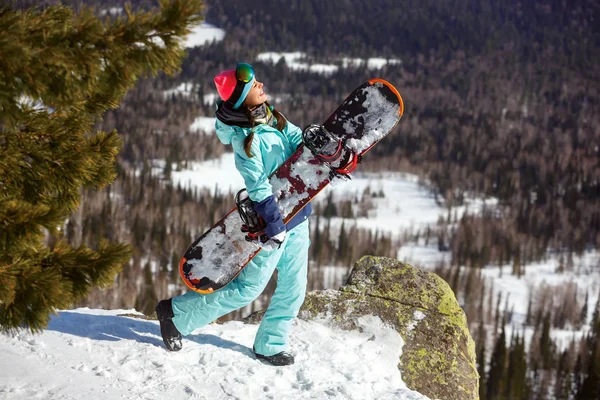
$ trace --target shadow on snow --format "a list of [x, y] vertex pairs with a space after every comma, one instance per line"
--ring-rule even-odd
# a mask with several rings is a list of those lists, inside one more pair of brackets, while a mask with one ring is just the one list
[[[164, 346], [161, 336], [158, 322], [121, 316], [83, 314], [63, 311], [52, 317], [47, 328], [48, 331], [54, 331], [99, 341], [111, 341], [130, 340], [163, 348]], [[247, 347], [211, 334], [198, 334], [184, 336], [184, 352], [185, 350], [185, 341], [189, 341], [203, 345], [210, 345], [228, 350], [236, 351], [254, 359], [252, 350]]]

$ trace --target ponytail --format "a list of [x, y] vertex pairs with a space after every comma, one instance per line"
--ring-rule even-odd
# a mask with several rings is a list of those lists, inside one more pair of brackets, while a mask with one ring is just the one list
[[253, 156], [251, 153], [251, 147], [254, 135], [254, 131], [253, 131], [245, 138], [244, 143], [244, 150], [246, 154], [249, 158], [252, 158]]
[[[249, 110], [246, 106], [245, 111], [248, 118], [252, 127], [251, 133], [245, 138], [244, 143], [244, 150], [246, 154], [249, 158], [254, 157], [251, 153], [251, 147], [254, 136], [254, 128], [256, 124]], [[276, 129], [282, 132], [287, 124], [287, 119], [277, 110], [274, 107], [271, 111], [273, 115], [277, 120]], [[265, 106], [270, 107], [269, 103], [267, 101]]]

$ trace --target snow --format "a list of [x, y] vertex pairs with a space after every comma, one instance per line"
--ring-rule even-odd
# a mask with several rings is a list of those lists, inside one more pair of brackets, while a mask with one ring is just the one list
[[241, 230], [243, 221], [236, 210], [227, 216], [223, 223], [224, 229], [221, 225], [214, 228], [196, 244], [196, 247], [202, 247], [202, 259], [191, 259], [186, 262], [192, 266], [190, 273], [189, 279], [201, 279], [205, 277], [218, 284], [223, 284], [231, 280], [239, 270], [238, 268], [234, 269], [223, 269], [222, 265], [234, 265], [240, 267], [247, 262], [247, 257], [258, 249], [257, 244], [245, 240], [245, 234]]
[[[413, 228], [423, 228], [436, 223], [447, 211], [437, 204], [434, 195], [425, 188], [416, 175], [392, 172], [364, 173], [358, 172], [352, 173], [352, 180], [329, 185], [313, 202], [324, 204], [330, 192], [335, 202], [352, 198], [362, 198], [364, 192], [368, 189], [373, 193], [383, 193], [384, 197], [375, 197], [371, 199], [374, 205], [368, 216], [347, 221], [361, 228], [366, 228], [399, 235], [401, 231]], [[189, 169], [171, 172], [172, 184], [192, 188], [215, 190], [223, 194], [236, 192], [245, 186], [243, 179], [234, 166], [234, 153], [224, 153], [220, 158], [199, 162], [188, 163]], [[470, 202], [469, 210], [473, 211], [483, 203], [479, 200]], [[332, 218], [332, 226], [341, 225], [341, 218]], [[165, 164], [156, 163], [155, 172], [161, 172]], [[233, 209], [234, 203], [232, 195], [231, 205]]]
[[293, 70], [307, 70], [314, 73], [327, 74], [335, 73], [338, 68], [336, 65], [319, 64], [309, 64], [305, 62], [301, 62], [301, 60], [306, 58], [306, 54], [302, 52], [297, 51], [295, 52], [282, 52], [284, 53], [271, 52], [259, 53], [255, 60], [267, 63], [276, 64], [282, 58], [284, 59], [287, 66]]
[[[325, 75], [331, 75], [338, 71], [340, 66], [333, 64], [314, 63], [304, 62], [307, 56], [304, 52], [297, 51], [293, 52], [264, 52], [257, 55], [256, 61], [267, 63], [276, 64], [282, 58], [290, 69], [298, 71], [307, 71], [318, 74]], [[222, 40], [226, 32], [209, 24], [204, 23], [195, 28], [193, 33], [186, 40], [185, 47], [189, 48], [204, 45], [214, 40]], [[366, 64], [366, 67], [370, 70], [376, 71], [381, 69], [387, 65], [398, 65], [402, 62], [398, 59], [389, 59], [377, 57], [366, 59], [344, 57], [338, 60], [333, 60], [340, 64], [342, 68], [346, 68], [359, 67]], [[188, 97], [193, 93], [193, 82], [183, 82], [176, 87], [163, 92], [165, 97], [177, 94]], [[214, 104], [218, 97], [217, 92], [211, 92], [203, 95], [203, 104]], [[289, 96], [288, 94], [271, 94], [271, 98], [277, 103], [286, 101]], [[214, 90], [211, 86], [210, 91]]]
[[202, 132], [205, 134], [214, 134], [216, 130], [215, 128], [216, 118], [212, 117], [197, 117], [193, 122], [190, 127], [190, 131], [198, 132]]
[[358, 154], [370, 147], [384, 136], [395, 126], [399, 119], [400, 105], [393, 103], [386, 99], [379, 88], [384, 85], [378, 83], [373, 86], [366, 87], [356, 94], [356, 98], [347, 103], [351, 104], [355, 101], [360, 101], [361, 96], [367, 97], [362, 104], [366, 109], [366, 112], [347, 118], [343, 115], [332, 122], [332, 125], [342, 121], [343, 131], [348, 132], [352, 132], [358, 127], [363, 127], [366, 133], [359, 139], [348, 139], [347, 146]]
[[559, 288], [569, 283], [576, 284], [582, 301], [585, 297], [585, 292], [589, 293], [588, 308], [589, 312], [588, 319], [590, 319], [598, 297], [600, 274], [597, 267], [600, 263], [600, 254], [596, 251], [589, 251], [580, 256], [574, 255], [574, 266], [572, 270], [567, 270], [562, 273], [557, 273], [559, 265], [559, 259], [557, 254], [549, 254], [549, 258], [545, 261], [530, 264], [525, 267], [525, 275], [520, 278], [511, 274], [512, 265], [496, 266], [489, 266], [482, 270], [482, 274], [493, 287], [495, 292], [503, 292], [502, 305], [508, 298], [508, 308], [513, 310], [515, 318], [519, 321], [524, 321], [527, 311], [529, 299], [529, 293], [533, 290], [540, 292], [543, 287], [554, 288]]
[[[316, 158], [305, 146], [302, 153], [290, 170], [290, 177], [301, 177], [306, 186], [306, 190], [318, 190], [319, 186], [323, 183], [323, 175], [328, 176], [329, 168], [321, 164], [314, 164], [310, 162]], [[284, 217], [290, 215], [296, 206], [303, 200], [309, 196], [308, 192], [306, 191], [298, 196], [290, 196], [281, 198], [278, 202], [281, 212]], [[270, 180], [273, 192], [276, 198], [288, 193], [291, 193], [293, 188], [290, 180], [286, 178], [282, 179], [274, 175]]]
[[[209, 44], [215, 41], [222, 41], [225, 36], [225, 31], [211, 24], [203, 22], [200, 24], [192, 28], [190, 33], [183, 41], [184, 48], [192, 48]], [[183, 82], [175, 88], [168, 90], [163, 93], [165, 97], [171, 96], [173, 94], [181, 94], [186, 97], [190, 95], [194, 84], [190, 82]], [[216, 93], [209, 93], [203, 97], [204, 103], [214, 104]], [[118, 11], [118, 9], [111, 9], [110, 13], [114, 13]]]
[[184, 83], [180, 83], [177, 87], [164, 91], [163, 94], [165, 97], [169, 97], [173, 95], [173, 94], [177, 95], [181, 95], [185, 97], [189, 97], [192, 93], [194, 88], [194, 83], [192, 82], [182, 82]]
[[[234, 153], [225, 153], [219, 158], [206, 161], [189, 163], [189, 169], [178, 171], [171, 171], [171, 178], [174, 186], [179, 184], [183, 187], [198, 188], [205, 188], [222, 194], [233, 193], [245, 187], [244, 181], [239, 172], [235, 169], [234, 160]], [[233, 194], [232, 196], [232, 208], [234, 207]], [[158, 171], [163, 171], [160, 165]]]
[[371, 70], [376, 70], [381, 69], [387, 65], [397, 65], [401, 64], [401, 60], [397, 59], [389, 59], [378, 57], [374, 58], [370, 58], [366, 60], [358, 58], [342, 58], [342, 64], [344, 68], [355, 67], [361, 66], [366, 63], [367, 68]]
[[[445, 210], [436, 203], [434, 196], [422, 187], [416, 175], [389, 172], [375, 173], [356, 173], [351, 181], [339, 183], [332, 188], [330, 184], [314, 201], [324, 206], [330, 191], [336, 203], [344, 199], [360, 198], [368, 187], [372, 193], [382, 192], [384, 197], [371, 198], [374, 207], [367, 216], [345, 221], [346, 227], [353, 226], [360, 228], [375, 230], [400, 237], [401, 233], [411, 229], [423, 229], [436, 223], [440, 217], [445, 216]], [[215, 190], [223, 194], [236, 192], [246, 185], [234, 165], [233, 153], [225, 153], [218, 159], [201, 162], [190, 163], [190, 169], [170, 172], [174, 185], [180, 184], [184, 187]], [[413, 256], [420, 247], [402, 248], [399, 254], [400, 258], [407, 256]], [[434, 253], [428, 258], [438, 260], [439, 254], [437, 249], [421, 248], [419, 255]], [[334, 229], [342, 224], [343, 218], [331, 218], [331, 227]], [[233, 194], [231, 204], [234, 208]], [[163, 171], [161, 166], [156, 171]]]
[[259, 61], [263, 62], [267, 62], [275, 64], [282, 58], [284, 58], [285, 63], [289, 65], [296, 63], [298, 60], [303, 58], [307, 55], [302, 52], [297, 51], [295, 52], [285, 52], [281, 53], [275, 52], [266, 52], [258, 54], [256, 58], [258, 62]]
[[[257, 55], [256, 60], [262, 62], [274, 64], [278, 63], [282, 57], [287, 65], [291, 70], [306, 70], [310, 72], [326, 75], [332, 74], [338, 71], [339, 67], [337, 64], [323, 64], [319, 63], [311, 64], [305, 60], [307, 59], [307, 54], [299, 50], [294, 52], [264, 52]], [[373, 70], [377, 70], [381, 69], [387, 65], [398, 65], [402, 62], [398, 59], [389, 59], [378, 57], [366, 59], [356, 58], [351, 58], [343, 57], [343, 58], [331, 60], [340, 64], [342, 68], [359, 67], [365, 64], [368, 69]]]
[[[322, 229], [328, 223], [333, 232], [339, 230], [343, 222], [346, 229], [353, 227], [370, 230], [374, 232], [378, 231], [400, 240], [405, 233], [425, 229], [436, 224], [439, 218], [445, 214], [445, 210], [436, 203], [434, 196], [421, 185], [417, 176], [413, 175], [393, 172], [369, 173], [354, 172], [352, 180], [328, 187], [314, 200], [315, 204], [320, 204], [323, 209], [330, 194], [335, 204], [345, 200], [352, 200], [355, 213], [361, 210], [361, 200], [372, 204], [366, 216], [349, 219], [334, 216], [329, 222], [324, 218], [321, 219]], [[365, 191], [370, 191], [371, 195], [365, 194]], [[408, 251], [402, 246], [401, 250]]]
[[[520, 277], [511, 274], [512, 265], [495, 266], [490, 264], [481, 270], [482, 277], [486, 280], [486, 286], [493, 289], [494, 300], [494, 305], [499, 293], [501, 297], [500, 310], [512, 311], [512, 321], [505, 326], [507, 337], [507, 346], [513, 332], [524, 336], [527, 349], [533, 339], [534, 329], [529, 326], [524, 326], [530, 294], [533, 294], [534, 304], [540, 301], [539, 296], [549, 289], [554, 295], [567, 285], [574, 285], [577, 289], [577, 296], [582, 308], [586, 293], [588, 294], [588, 310], [587, 323], [591, 320], [595, 305], [600, 295], [600, 253], [596, 250], [586, 251], [582, 256], [573, 255], [573, 267], [561, 273], [557, 272], [560, 262], [560, 253], [548, 252], [546, 260], [529, 264], [524, 266], [524, 275]], [[436, 249], [436, 243], [425, 246], [422, 239], [419, 243], [411, 243], [404, 246], [399, 249], [397, 258], [419, 267], [431, 270], [440, 264], [448, 265], [451, 257], [450, 252], [441, 252]], [[580, 329], [568, 325], [563, 329], [551, 329], [550, 335], [560, 351], [566, 349], [573, 340], [578, 340], [584, 337], [589, 331], [589, 325], [585, 325]], [[489, 326], [489, 345], [493, 347], [492, 336], [493, 326]], [[553, 302], [553, 307], [557, 306], [558, 297], [545, 299]]]
[[[171, 89], [167, 90], [163, 92], [163, 97], [167, 98], [173, 95], [179, 95], [186, 98], [197, 94], [197, 87], [194, 82], [184, 82]], [[219, 95], [215, 92], [204, 94], [202, 100], [204, 104], [214, 105]], [[213, 88], [211, 86], [211, 91]]]
[[422, 311], [418, 310], [417, 310], [413, 312], [412, 320], [411, 321], [407, 326], [406, 330], [409, 332], [413, 331], [419, 322], [423, 320], [426, 316]]
[[218, 41], [222, 41], [225, 35], [225, 31], [213, 25], [204, 22], [199, 25], [191, 29], [191, 33], [187, 36], [184, 42], [184, 46], [187, 48], [191, 48], [208, 44], [215, 40]]
[[124, 13], [124, 12], [123, 8], [119, 7], [112, 7], [112, 8], [100, 10], [100, 14], [101, 16], [110, 15], [120, 15]]
[[36, 336], [23, 332], [11, 337], [5, 335], [0, 343], [0, 398], [7, 400], [36, 399], [66, 400], [71, 399], [99, 400], [104, 399], [207, 399], [216, 400], [237, 398], [250, 399], [393, 399], [420, 400], [428, 398], [405, 387], [397, 366], [403, 342], [398, 333], [384, 325], [379, 318], [368, 316], [358, 320], [363, 332], [337, 330], [319, 322], [294, 321], [290, 341], [291, 350], [297, 360], [293, 366], [273, 367], [257, 360], [251, 350], [257, 326], [234, 322], [209, 325], [184, 338], [182, 352], [167, 353], [160, 336], [158, 322], [119, 316], [133, 310], [92, 310], [84, 308], [68, 311], [62, 311], [52, 319], [47, 330]]
[[[200, 24], [191, 28], [190, 34], [185, 38], [183, 43], [185, 48], [191, 48], [208, 44], [215, 40], [218, 41], [222, 41], [225, 35], [225, 31], [211, 24], [203, 22]], [[116, 16], [124, 14], [124, 9], [121, 7], [114, 7], [100, 10], [100, 15], [102, 16], [111, 15]]]

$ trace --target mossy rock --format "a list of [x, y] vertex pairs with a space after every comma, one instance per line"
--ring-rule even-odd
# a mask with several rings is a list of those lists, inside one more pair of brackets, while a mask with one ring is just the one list
[[[345, 285], [339, 290], [319, 291], [308, 293], [299, 315], [302, 319], [324, 319], [343, 329], [357, 329], [356, 320], [363, 315], [375, 315], [397, 330], [405, 341], [398, 367], [407, 386], [433, 399], [457, 400], [478, 399], [479, 378], [476, 367], [475, 346], [468, 329], [465, 315], [448, 284], [435, 274], [392, 259], [377, 257], [365, 256], [356, 263]], [[258, 313], [254, 318], [260, 318]]]

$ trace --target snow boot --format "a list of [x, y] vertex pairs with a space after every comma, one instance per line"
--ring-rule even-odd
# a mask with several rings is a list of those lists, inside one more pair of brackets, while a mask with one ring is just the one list
[[254, 353], [257, 359], [268, 363], [275, 366], [284, 366], [294, 364], [294, 357], [290, 353], [283, 351], [274, 355], [270, 356], [266, 356], [256, 353], [253, 347]]
[[161, 300], [157, 305], [155, 309], [160, 325], [161, 335], [166, 348], [170, 351], [179, 351], [182, 347], [182, 335], [177, 329], [172, 321], [174, 314], [172, 308], [172, 299], [165, 300]]

